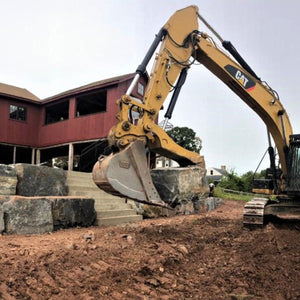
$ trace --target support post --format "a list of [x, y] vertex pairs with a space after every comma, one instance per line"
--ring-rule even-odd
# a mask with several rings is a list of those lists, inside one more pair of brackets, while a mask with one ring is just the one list
[[31, 162], [32, 165], [36, 164], [35, 163], [35, 148], [32, 148]]
[[17, 150], [15, 145], [13, 148], [13, 164], [16, 164], [16, 150]]
[[40, 165], [41, 161], [39, 160], [41, 160], [41, 156], [40, 149], [37, 149], [36, 152], [36, 164], [39, 165]]
[[72, 171], [73, 169], [74, 152], [74, 147], [72, 143], [70, 143], [69, 146], [68, 164], [68, 171]]

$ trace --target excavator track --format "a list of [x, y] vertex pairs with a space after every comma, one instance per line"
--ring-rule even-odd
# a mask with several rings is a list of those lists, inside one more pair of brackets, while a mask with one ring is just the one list
[[243, 225], [247, 227], [263, 226], [264, 222], [264, 215], [265, 207], [270, 199], [264, 198], [253, 198], [251, 201], [247, 202], [244, 208], [244, 210]]
[[265, 215], [268, 215], [275, 216], [278, 218], [288, 220], [300, 221], [300, 204], [299, 197], [284, 195], [286, 196], [278, 196], [276, 201], [269, 202], [265, 209]]

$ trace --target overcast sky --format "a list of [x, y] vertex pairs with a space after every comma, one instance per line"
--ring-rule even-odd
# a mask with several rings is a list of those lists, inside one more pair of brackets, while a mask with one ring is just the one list
[[[155, 35], [171, 15], [177, 10], [192, 4], [198, 5], [200, 12], [224, 39], [231, 41], [257, 74], [279, 93], [280, 98], [288, 113], [295, 133], [300, 133], [300, 94], [299, 90], [300, 50], [299, 19], [300, 0], [204, 0], [200, 1], [170, 0], [87, 0], [83, 1], [59, 0], [44, 1], [32, 0], [0, 0], [1, 7], [0, 30], [1, 41], [0, 54], [0, 82], [25, 88], [42, 99], [79, 86], [106, 78], [133, 72], [144, 56]], [[224, 165], [240, 174], [256, 168], [268, 145], [265, 125], [244, 103], [219, 80], [202, 66], [198, 65], [191, 69], [171, 121], [174, 126], [187, 126], [194, 129], [203, 142], [202, 153], [205, 157], [207, 167], [218, 167]], [[199, 30], [208, 31], [201, 22]], [[269, 164], [267, 158], [261, 167], [265, 167]]]

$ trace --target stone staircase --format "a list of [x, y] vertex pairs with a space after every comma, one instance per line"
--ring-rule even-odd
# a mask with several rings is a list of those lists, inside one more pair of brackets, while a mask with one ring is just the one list
[[96, 225], [101, 226], [118, 225], [142, 220], [142, 216], [137, 214], [135, 209], [133, 209], [131, 205], [127, 203], [125, 203], [125, 199], [113, 196], [99, 189], [93, 182], [91, 173], [76, 172], [72, 171], [67, 171], [67, 183], [69, 190], [69, 196], [83, 196], [93, 198], [95, 201], [95, 209], [97, 213], [97, 220]]

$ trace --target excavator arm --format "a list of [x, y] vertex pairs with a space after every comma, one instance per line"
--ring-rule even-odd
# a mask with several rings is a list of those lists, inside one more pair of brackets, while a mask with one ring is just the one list
[[[136, 72], [138, 77], [146, 71], [146, 65], [156, 49], [159, 40], [161, 43], [160, 49], [155, 58], [155, 61], [145, 93], [143, 101], [140, 102], [130, 96], [131, 86], [127, 92], [119, 101], [120, 111], [117, 117], [119, 121], [117, 125], [113, 127], [109, 135], [110, 143], [120, 149], [122, 149], [135, 140], [144, 140], [149, 148], [154, 151], [175, 159], [179, 162], [181, 166], [192, 164], [202, 163], [203, 159], [196, 153], [188, 151], [174, 143], [155, 121], [168, 95], [173, 91], [173, 95], [179, 90], [183, 83], [187, 70], [191, 64], [190, 59], [195, 49], [197, 42], [194, 31], [197, 31], [198, 25], [196, 13], [197, 9], [194, 5], [176, 12], [168, 21], [158, 34], [154, 42], [141, 65], [138, 67]], [[129, 114], [133, 110], [139, 113], [138, 123], [134, 125]], [[175, 81], [179, 78], [178, 82]]]
[[275, 91], [272, 90], [268, 85], [252, 75], [240, 65], [219, 49], [211, 39], [202, 33], [195, 56], [196, 60], [198, 61], [213, 73], [244, 101], [251, 109], [255, 111], [260, 118], [264, 121], [268, 130], [271, 134], [278, 150], [279, 157], [281, 164], [281, 166], [284, 176], [287, 172], [285, 147], [288, 147], [289, 141], [289, 137], [292, 133], [292, 127], [287, 114]]
[[[286, 155], [285, 150], [288, 146], [288, 138], [292, 133], [292, 128], [288, 117], [276, 93], [266, 83], [262, 82], [237, 53], [234, 60], [229, 55], [219, 48], [212, 38], [205, 33], [198, 30], [198, 19], [199, 15], [197, 6], [190, 6], [176, 12], [168, 21], [159, 32], [144, 59], [137, 69], [135, 78], [125, 94], [118, 100], [119, 112], [117, 116], [118, 122], [111, 130], [108, 137], [113, 153], [105, 158], [101, 157], [94, 167], [93, 172], [94, 181], [99, 187], [112, 194], [128, 197], [140, 202], [157, 205], [166, 206], [159, 196], [152, 182], [147, 163], [146, 154], [149, 150], [174, 159], [182, 166], [198, 164], [205, 169], [204, 158], [199, 154], [186, 150], [175, 143], [156, 122], [159, 113], [168, 95], [172, 92], [172, 97], [165, 118], [170, 119], [175, 106], [180, 90], [186, 78], [188, 69], [197, 61], [211, 71], [245, 102], [252, 109], [259, 115], [266, 125], [275, 142], [279, 155], [282, 171], [286, 176]], [[146, 72], [146, 67], [160, 43], [160, 48], [156, 56], [147, 87], [142, 101], [133, 98], [131, 94], [141, 75]], [[223, 41], [223, 45], [236, 55], [235, 50], [230, 43]], [[138, 115], [137, 121], [132, 118], [133, 111]]]

